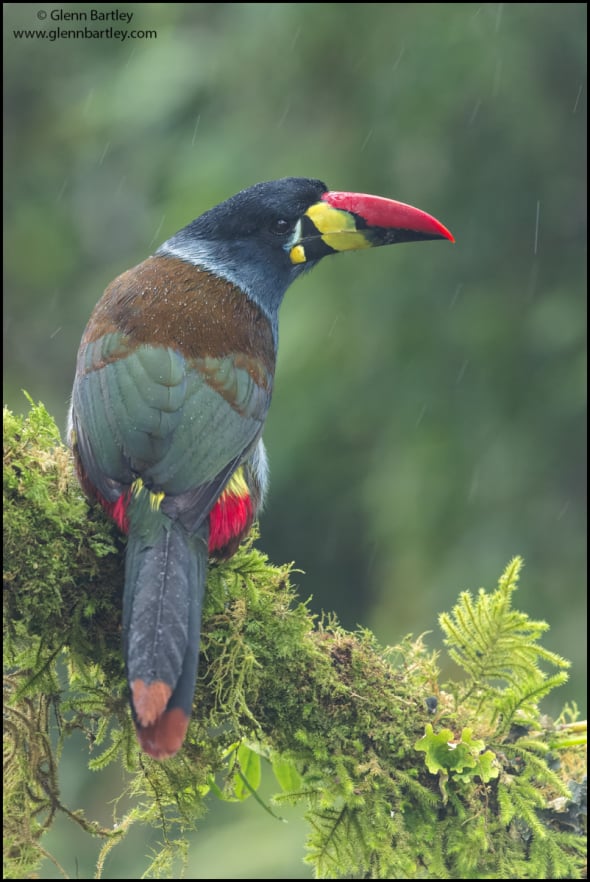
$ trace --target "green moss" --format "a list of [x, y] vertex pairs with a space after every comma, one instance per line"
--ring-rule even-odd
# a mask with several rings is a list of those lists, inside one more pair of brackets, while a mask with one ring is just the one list
[[[186, 832], [194, 828], [212, 796], [242, 801], [256, 794], [262, 778], [273, 770], [281, 791], [274, 801], [306, 802], [310, 827], [307, 856], [319, 878], [579, 878], [584, 857], [579, 790], [571, 782], [583, 780], [583, 734], [573, 709], [555, 724], [540, 715], [539, 700], [564, 680], [566, 663], [538, 643], [546, 626], [511, 608], [521, 562], [511, 562], [494, 593], [462, 594], [453, 612], [440, 618], [450, 654], [463, 670], [462, 680], [440, 686], [436, 655], [418, 638], [385, 652], [369, 631], [346, 632], [333, 617], [317, 622], [291, 586], [292, 566], [274, 566], [249, 542], [227, 563], [211, 566], [203, 625], [201, 677], [186, 745], [176, 758], [161, 764], [139, 754], [127, 705], [119, 638], [124, 547], [113, 526], [83, 500], [55, 425], [40, 404], [23, 420], [5, 411], [5, 625], [6, 710], [5, 871], [12, 879], [30, 876], [43, 856], [42, 835], [60, 811], [104, 841], [98, 872], [108, 852], [135, 822], [160, 826], [163, 844], [147, 874], [174, 878], [186, 852]], [[56, 778], [62, 746], [75, 727], [87, 735], [91, 769], [119, 762], [130, 772], [129, 793], [134, 805], [113, 829], [105, 830], [62, 804]], [[52, 713], [59, 722], [57, 738], [48, 725]]]

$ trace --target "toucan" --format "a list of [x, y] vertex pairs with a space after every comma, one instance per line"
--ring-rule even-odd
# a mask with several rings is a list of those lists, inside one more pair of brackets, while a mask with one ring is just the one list
[[253, 185], [205, 212], [167, 240], [151, 256], [110, 283], [90, 317], [79, 348], [68, 422], [68, 435], [80, 484], [89, 498], [98, 502], [127, 536], [122, 622], [123, 649], [133, 717], [141, 749], [158, 761], [174, 756], [183, 744], [191, 716], [198, 665], [202, 606], [209, 558], [230, 557], [248, 533], [263, 504], [268, 483], [268, 464], [262, 434], [272, 395], [278, 342], [278, 311], [288, 286], [328, 254], [405, 242], [440, 239], [455, 240], [436, 218], [404, 203], [377, 196], [329, 190], [321, 180], [291, 177]]

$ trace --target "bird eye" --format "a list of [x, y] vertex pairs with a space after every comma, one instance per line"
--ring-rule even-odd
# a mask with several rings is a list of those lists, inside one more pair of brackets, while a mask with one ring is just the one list
[[272, 222], [270, 228], [270, 232], [275, 235], [280, 236], [284, 236], [291, 232], [294, 225], [289, 221], [285, 219], [280, 218]]

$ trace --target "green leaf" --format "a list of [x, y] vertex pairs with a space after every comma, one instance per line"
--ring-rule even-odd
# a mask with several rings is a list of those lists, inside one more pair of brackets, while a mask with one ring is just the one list
[[471, 728], [463, 728], [460, 739], [455, 738], [451, 730], [444, 729], [436, 735], [431, 724], [427, 724], [425, 736], [416, 743], [415, 749], [426, 753], [425, 762], [428, 769], [432, 774], [443, 773], [447, 775], [454, 773], [456, 777], [468, 783], [476, 774], [485, 782], [498, 775], [498, 769], [493, 766], [495, 755], [491, 750], [482, 755], [486, 743], [479, 739], [473, 739]]
[[499, 769], [497, 761], [496, 754], [488, 750], [483, 753], [478, 757], [474, 773], [473, 774], [479, 776], [484, 783], [490, 782], [490, 780], [499, 776]]
[[259, 788], [261, 781], [261, 760], [259, 754], [242, 742], [237, 751], [237, 756], [238, 770], [234, 775], [234, 789], [236, 797], [240, 800], [244, 800]]
[[292, 793], [300, 790], [301, 786], [301, 778], [293, 761], [281, 755], [275, 755], [272, 760], [272, 767], [274, 775], [284, 793]]
[[440, 772], [447, 773], [453, 762], [453, 748], [449, 745], [453, 744], [453, 735], [452, 731], [448, 729], [444, 729], [436, 735], [431, 724], [429, 722], [426, 726], [426, 734], [415, 745], [415, 750], [426, 752], [425, 763], [429, 771], [433, 774]]

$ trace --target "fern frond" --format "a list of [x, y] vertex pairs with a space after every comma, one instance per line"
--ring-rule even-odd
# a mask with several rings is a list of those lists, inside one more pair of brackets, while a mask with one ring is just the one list
[[521, 558], [515, 557], [507, 566], [499, 581], [497, 591], [490, 593], [481, 588], [475, 600], [470, 592], [463, 591], [451, 613], [444, 613], [438, 617], [449, 654], [467, 675], [466, 682], [462, 683], [457, 700], [461, 702], [473, 697], [478, 712], [488, 710], [493, 724], [501, 717], [504, 732], [508, 729], [519, 712], [519, 722], [538, 717], [538, 702], [551, 690], [566, 681], [567, 675], [562, 671], [552, 676], [547, 676], [538, 664], [543, 662], [562, 669], [570, 665], [563, 659], [537, 643], [549, 626], [544, 622], [531, 620], [528, 615], [513, 609], [511, 602], [523, 563]]

